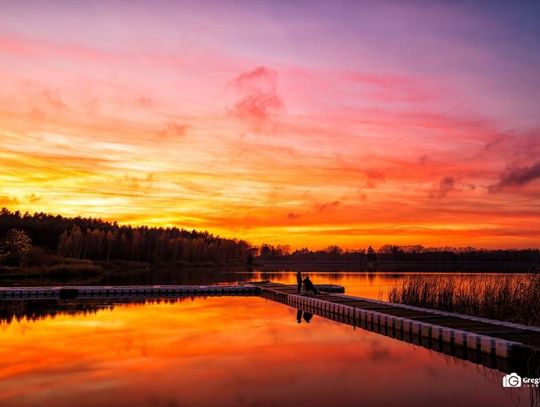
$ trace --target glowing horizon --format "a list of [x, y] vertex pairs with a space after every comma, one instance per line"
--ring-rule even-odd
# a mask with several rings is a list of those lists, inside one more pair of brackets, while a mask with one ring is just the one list
[[540, 213], [540, 51], [539, 6], [531, 2], [512, 5], [494, 2], [489, 6], [427, 2], [312, 2], [308, 4], [281, 2], [175, 2], [171, 1], [116, 3], [97, 1], [78, 4], [63, 1], [31, 2], [3, 3], [0, 23], [0, 207], [24, 211], [42, 211], [71, 216], [99, 217], [124, 224], [184, 227], [242, 239], [255, 244], [266, 243], [318, 248], [334, 244], [350, 249], [387, 244], [421, 244], [425, 246], [470, 246], [492, 248], [539, 247]]

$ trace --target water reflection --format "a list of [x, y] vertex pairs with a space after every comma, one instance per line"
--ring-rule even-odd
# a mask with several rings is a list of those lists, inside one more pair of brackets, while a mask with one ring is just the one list
[[56, 299], [5, 300], [0, 301], [0, 324], [9, 324], [13, 322], [29, 321], [33, 321], [65, 315], [78, 316], [84, 316], [96, 313], [101, 310], [113, 310], [115, 306], [133, 304], [137, 304], [141, 305], [166, 303], [171, 304], [188, 300], [193, 300], [193, 296], [181, 296], [172, 298], [132, 299], [111, 300], [105, 299], [72, 300]]
[[0, 324], [0, 404], [4, 406], [34, 406], [39, 405], [70, 406], [229, 406], [233, 405], [328, 406], [347, 406], [360, 404], [372, 406], [405, 405], [430, 406], [480, 405], [501, 406], [528, 406], [532, 400], [528, 389], [502, 389], [502, 373], [380, 335], [321, 318], [311, 318], [303, 312], [298, 325], [298, 310], [257, 297], [209, 297], [144, 303], [89, 305], [90, 312], [72, 313], [69, 302], [63, 304], [65, 311], [31, 320], [17, 319]]
[[302, 323], [302, 319], [303, 319], [305, 323], [310, 323], [312, 318], [313, 318], [313, 314], [305, 311], [302, 311], [300, 308], [299, 310], [298, 308], [296, 317], [298, 324]]
[[22, 280], [20, 278], [14, 279], [8, 275], [0, 275], [0, 285], [5, 286], [39, 286], [62, 285], [163, 285], [167, 284], [176, 285], [197, 285], [220, 284], [232, 284], [238, 281], [247, 281], [251, 279], [252, 273], [244, 268], [226, 268], [222, 269], [192, 268], [188, 269], [178, 268], [140, 268], [134, 268], [106, 270], [102, 275], [89, 277], [81, 276], [73, 276], [59, 277], [55, 279], [50, 278], [46, 279], [29, 277]]

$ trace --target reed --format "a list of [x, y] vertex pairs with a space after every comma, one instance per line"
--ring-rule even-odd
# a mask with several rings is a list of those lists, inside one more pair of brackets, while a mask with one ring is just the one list
[[518, 275], [487, 275], [444, 275], [440, 276], [426, 275], [417, 275], [407, 276], [396, 286], [390, 289], [388, 293], [388, 300], [392, 302], [412, 305], [445, 311], [454, 312], [500, 320], [540, 326], [540, 274]]

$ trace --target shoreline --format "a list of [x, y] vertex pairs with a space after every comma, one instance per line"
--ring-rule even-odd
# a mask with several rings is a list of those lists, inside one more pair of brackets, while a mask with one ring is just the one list
[[355, 272], [405, 273], [428, 272], [451, 273], [521, 273], [540, 273], [540, 264], [533, 262], [520, 262], [510, 261], [506, 262], [496, 261], [477, 261], [455, 262], [417, 262], [409, 261], [395, 262], [382, 261], [375, 267], [369, 267], [364, 264], [340, 262], [315, 262], [311, 263], [307, 262], [303, 263], [297, 262], [271, 262], [259, 263], [254, 266], [260, 271], [316, 271]]

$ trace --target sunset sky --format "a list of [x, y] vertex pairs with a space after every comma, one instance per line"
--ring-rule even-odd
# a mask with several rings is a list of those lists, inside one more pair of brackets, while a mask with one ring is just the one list
[[422, 244], [427, 246], [540, 247], [540, 2], [334, 1], [0, 1], [0, 207], [96, 217], [127, 223], [205, 229], [226, 237], [239, 237], [255, 244], [264, 242], [314, 248], [337, 244], [350, 249], [386, 244]]

